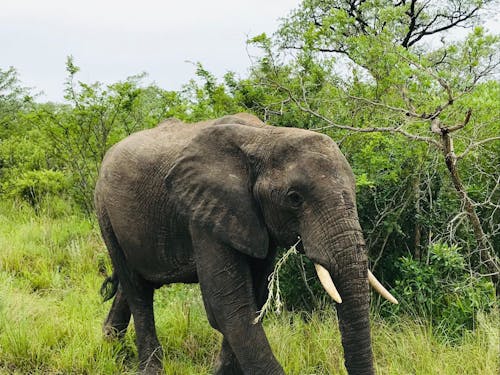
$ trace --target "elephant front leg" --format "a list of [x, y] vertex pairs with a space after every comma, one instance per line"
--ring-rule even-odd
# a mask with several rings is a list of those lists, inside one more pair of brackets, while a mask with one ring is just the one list
[[[274, 245], [270, 245], [268, 255], [265, 259], [252, 259], [251, 266], [251, 273], [253, 281], [253, 286], [256, 303], [257, 311], [261, 310], [268, 296], [268, 278], [272, 271], [277, 250]], [[224, 338], [222, 343], [221, 350], [218, 356], [214, 373], [217, 375], [231, 374], [232, 375], [243, 375], [243, 372], [233, 351], [226, 338]]]
[[[198, 233], [195, 245], [195, 252], [198, 275], [204, 303], [210, 324], [224, 335], [224, 340], [217, 374], [284, 374], [282, 367], [277, 361], [272, 352], [261, 323], [254, 324], [257, 308], [249, 258], [235, 250], [215, 241], [208, 236]], [[232, 357], [233, 352], [237, 362]], [[235, 365], [239, 363], [239, 368]]]
[[244, 374], [234, 353], [227, 339], [225, 337], [222, 343], [221, 350], [216, 361], [214, 375], [242, 375]]

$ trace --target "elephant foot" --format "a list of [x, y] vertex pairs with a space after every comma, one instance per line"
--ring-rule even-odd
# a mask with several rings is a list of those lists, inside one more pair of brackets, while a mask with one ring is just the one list
[[163, 366], [162, 362], [163, 356], [163, 351], [161, 347], [157, 347], [153, 352], [147, 359], [140, 362], [139, 374], [144, 375], [153, 375], [164, 374]]
[[122, 339], [125, 335], [127, 330], [127, 327], [123, 328], [119, 327], [115, 327], [108, 325], [104, 325], [102, 329], [104, 339], [107, 341], [113, 341], [118, 339]]

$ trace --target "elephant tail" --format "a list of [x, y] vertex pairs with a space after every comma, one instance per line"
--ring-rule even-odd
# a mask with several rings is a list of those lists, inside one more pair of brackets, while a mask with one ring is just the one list
[[119, 282], [116, 272], [113, 272], [113, 274], [105, 279], [100, 289], [100, 293], [103, 299], [103, 302], [107, 301], [113, 297], [116, 293], [118, 288]]

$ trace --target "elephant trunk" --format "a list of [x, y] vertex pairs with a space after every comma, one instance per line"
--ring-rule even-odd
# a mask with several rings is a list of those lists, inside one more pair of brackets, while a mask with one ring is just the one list
[[334, 276], [341, 294], [343, 300], [341, 304], [337, 304], [337, 311], [344, 350], [345, 364], [349, 374], [374, 374], [371, 342], [369, 314], [370, 306], [370, 295], [367, 271], [368, 272], [366, 257], [364, 250], [356, 247], [349, 251], [359, 255], [356, 259], [345, 259], [346, 263], [338, 265], [338, 277]]
[[[335, 292], [328, 292], [337, 303], [337, 310], [344, 351], [345, 364], [349, 374], [374, 374], [369, 318], [370, 296], [368, 277], [368, 260], [363, 238], [357, 218], [343, 218], [335, 220], [321, 220], [321, 226], [317, 226], [312, 230], [303, 234], [304, 249], [307, 256], [320, 267], [316, 266], [317, 271], [323, 269], [332, 277], [330, 281], [334, 284], [339, 295], [340, 301], [335, 298]], [[323, 279], [322, 284], [327, 288]]]

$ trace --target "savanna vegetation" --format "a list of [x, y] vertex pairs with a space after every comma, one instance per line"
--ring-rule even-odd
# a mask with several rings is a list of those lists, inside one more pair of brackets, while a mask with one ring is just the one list
[[[66, 62], [65, 103], [41, 103], [34, 91], [24, 88], [14, 67], [0, 69], [0, 373], [134, 373], [136, 364], [133, 328], [122, 342], [105, 342], [100, 329], [110, 304], [103, 304], [97, 291], [111, 267], [94, 218], [92, 195], [99, 165], [107, 149], [130, 133], [154, 126], [164, 118], [175, 117], [188, 122], [244, 111], [253, 113], [270, 124], [305, 128], [327, 134], [339, 144], [356, 173], [358, 208], [370, 255], [372, 269], [401, 303], [392, 306], [372, 296], [373, 336], [377, 372], [387, 374], [498, 374], [500, 341], [498, 307], [500, 258], [500, 127], [499, 36], [488, 33], [482, 24], [499, 3], [487, 0], [406, 1], [304, 0], [298, 8], [284, 18], [275, 34], [254, 36], [248, 42], [261, 50], [244, 78], [228, 72], [220, 81], [199, 63], [193, 79], [177, 92], [144, 83], [144, 75], [133, 76], [112, 84], [79, 82], [79, 68], [71, 56]], [[308, 260], [293, 254], [280, 270], [281, 314], [270, 311], [264, 323], [274, 351], [288, 374], [320, 374], [343, 373], [344, 369], [334, 307], [323, 294]], [[167, 356], [164, 367], [169, 374], [208, 374], [218, 351], [219, 335], [208, 326], [197, 286], [174, 285], [160, 290], [155, 301], [158, 333]]]

